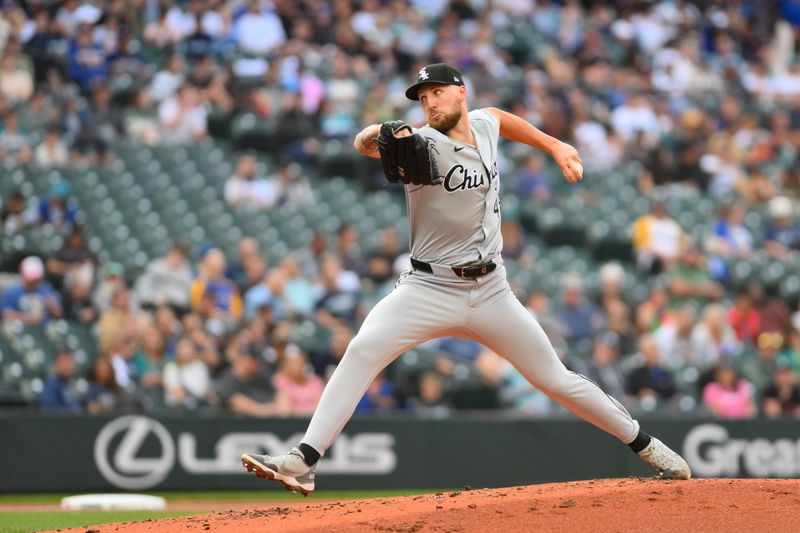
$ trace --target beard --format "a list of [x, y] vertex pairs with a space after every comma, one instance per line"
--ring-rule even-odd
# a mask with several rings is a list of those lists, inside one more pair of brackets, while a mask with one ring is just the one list
[[446, 134], [459, 122], [462, 116], [462, 112], [461, 109], [455, 109], [457, 110], [450, 114], [440, 113], [440, 117], [435, 122], [430, 120], [429, 125], [441, 133]]

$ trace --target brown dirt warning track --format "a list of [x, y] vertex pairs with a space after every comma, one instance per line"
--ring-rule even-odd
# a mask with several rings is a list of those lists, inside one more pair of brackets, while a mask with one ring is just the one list
[[[99, 533], [169, 533], [193, 531], [209, 531], [215, 533], [385, 532], [504, 533], [552, 531], [565, 532], [800, 532], [800, 480], [701, 479], [685, 481], [665, 481], [654, 479], [627, 478], [573, 482], [495, 489], [467, 490], [424, 495], [337, 502], [316, 502], [300, 498], [295, 501], [195, 516], [94, 526], [87, 528]], [[87, 527], [64, 531], [86, 533]]]

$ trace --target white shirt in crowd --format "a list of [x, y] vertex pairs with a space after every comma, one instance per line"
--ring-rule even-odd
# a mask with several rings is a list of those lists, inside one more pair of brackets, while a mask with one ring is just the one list
[[275, 13], [265, 12], [254, 14], [248, 12], [241, 16], [235, 24], [235, 32], [237, 36], [237, 42], [239, 49], [245, 52], [256, 54], [267, 54], [285, 42], [286, 38], [285, 31], [279, 17]]
[[34, 159], [35, 163], [41, 166], [61, 166], [67, 164], [69, 155], [65, 144], [60, 140], [50, 146], [45, 142], [40, 143], [36, 148], [34, 152]]
[[176, 405], [183, 402], [173, 395], [173, 392], [176, 388], [182, 388], [187, 394], [187, 396], [197, 399], [203, 399], [208, 395], [210, 388], [210, 377], [208, 367], [202, 360], [197, 359], [183, 365], [179, 365], [173, 361], [168, 362], [165, 366], [163, 376], [163, 383], [166, 402], [170, 405]]
[[273, 182], [269, 180], [261, 178], [256, 178], [252, 180], [243, 179], [237, 176], [233, 176], [227, 182], [225, 188], [225, 197], [228, 204], [237, 209], [248, 209], [265, 210], [270, 208], [275, 204], [279, 197], [279, 187]]
[[201, 104], [188, 109], [183, 109], [177, 97], [171, 97], [161, 103], [159, 107], [159, 120], [164, 133], [163, 139], [168, 142], [181, 143], [189, 143], [205, 134], [207, 121], [207, 111]]

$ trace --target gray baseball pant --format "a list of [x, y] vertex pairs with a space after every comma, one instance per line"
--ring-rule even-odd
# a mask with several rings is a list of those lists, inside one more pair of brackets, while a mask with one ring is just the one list
[[427, 340], [445, 336], [459, 336], [475, 340], [511, 362], [528, 381], [555, 401], [587, 421], [627, 443], [632, 442], [638, 434], [639, 425], [622, 405], [585, 377], [567, 370], [558, 357], [540, 325], [511, 292], [502, 263], [495, 271], [474, 280], [459, 280], [449, 267], [434, 266], [434, 274], [415, 271], [402, 275], [393, 291], [377, 304], [368, 315], [327, 384], [302, 442], [306, 443], [322, 454], [330, 447], [354, 412], [356, 406], [377, 374], [402, 353]]

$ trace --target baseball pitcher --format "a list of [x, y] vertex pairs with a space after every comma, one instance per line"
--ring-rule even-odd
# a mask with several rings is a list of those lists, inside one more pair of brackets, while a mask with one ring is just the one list
[[301, 444], [284, 455], [272, 456], [244, 453], [241, 458], [246, 469], [259, 476], [281, 482], [288, 489], [306, 495], [314, 490], [315, 465], [342, 430], [374, 377], [399, 355], [425, 341], [442, 336], [458, 336], [478, 341], [512, 363], [530, 383], [572, 412], [621, 440], [666, 479], [688, 479], [691, 474], [686, 462], [662, 442], [640, 430], [639, 425], [619, 402], [609, 396], [590, 379], [565, 369], [539, 324], [511, 292], [503, 265], [499, 201], [500, 182], [497, 163], [498, 138], [523, 143], [550, 154], [568, 182], [582, 180], [581, 158], [573, 147], [541, 132], [522, 118], [496, 108], [467, 111], [467, 90], [459, 70], [440, 62], [420, 69], [416, 82], [406, 91], [407, 98], [420, 102], [428, 124], [416, 130], [400, 120], [367, 127], [357, 135], [353, 144], [360, 154], [381, 159], [387, 180], [404, 184], [410, 230], [411, 269], [401, 275], [394, 290], [374, 307], [353, 339], [325, 389]]

